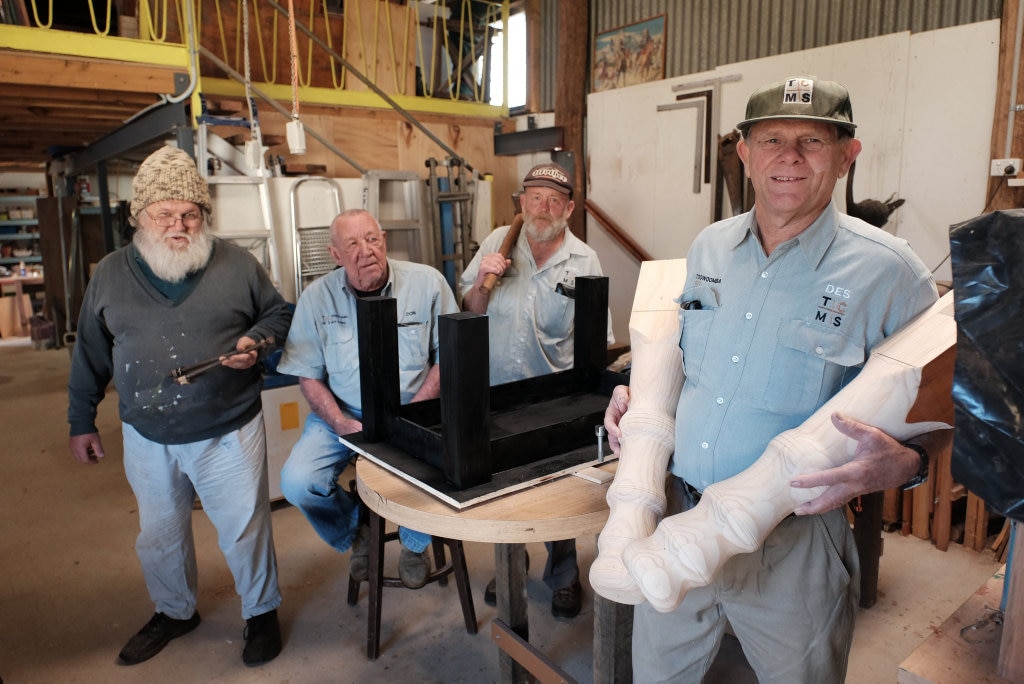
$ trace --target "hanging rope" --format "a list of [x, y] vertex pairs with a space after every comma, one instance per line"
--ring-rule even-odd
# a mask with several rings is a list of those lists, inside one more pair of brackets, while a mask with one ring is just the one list
[[299, 117], [299, 112], [298, 55], [295, 16], [294, 0], [288, 0], [288, 22], [290, 53], [291, 85], [292, 91], [292, 116], [296, 121]]
[[262, 143], [258, 120], [251, 91], [251, 74], [249, 36], [250, 36], [248, 6], [248, 0], [242, 0], [243, 26], [243, 46], [244, 82], [246, 105], [250, 123], [251, 138], [261, 145]]

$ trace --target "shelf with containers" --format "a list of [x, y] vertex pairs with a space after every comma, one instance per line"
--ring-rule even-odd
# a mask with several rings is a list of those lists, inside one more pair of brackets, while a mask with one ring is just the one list
[[40, 244], [39, 222], [36, 212], [36, 201], [38, 197], [34, 195], [23, 195], [5, 194], [0, 191], [0, 266], [18, 266], [23, 263], [32, 268], [41, 268], [42, 258]]

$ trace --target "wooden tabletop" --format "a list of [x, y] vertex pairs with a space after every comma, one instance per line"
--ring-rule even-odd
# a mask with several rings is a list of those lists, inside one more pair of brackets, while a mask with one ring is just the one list
[[0, 277], [0, 285], [39, 285], [44, 283], [44, 277], [40, 275], [25, 276], [13, 275], [12, 276]]
[[[601, 532], [609, 513], [605, 498], [610, 483], [598, 484], [570, 475], [462, 510], [457, 510], [364, 457], [359, 457], [356, 467], [357, 492], [368, 507], [387, 520], [428, 534], [460, 540], [496, 543], [526, 543], [567, 539]], [[600, 466], [611, 473], [615, 471], [617, 460]]]

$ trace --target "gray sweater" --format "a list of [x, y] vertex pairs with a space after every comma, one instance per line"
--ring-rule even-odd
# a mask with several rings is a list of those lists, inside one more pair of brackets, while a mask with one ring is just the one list
[[132, 244], [101, 259], [86, 290], [79, 318], [69, 382], [69, 419], [71, 436], [96, 432], [95, 412], [112, 378], [118, 394], [120, 418], [149, 440], [165, 444], [183, 444], [221, 436], [249, 422], [260, 410], [261, 377], [258, 365], [244, 371], [218, 366], [194, 378], [188, 385], [178, 385], [169, 375], [174, 369], [195, 364], [233, 349], [239, 337], [246, 335], [258, 341], [273, 335], [276, 347], [283, 344], [291, 319], [291, 310], [273, 286], [262, 266], [244, 249], [216, 239], [211, 259], [177, 301], [166, 298], [151, 283], [136, 261], [136, 251]]

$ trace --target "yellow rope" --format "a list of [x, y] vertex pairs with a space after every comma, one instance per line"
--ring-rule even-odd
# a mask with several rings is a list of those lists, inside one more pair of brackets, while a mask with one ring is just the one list
[[108, 35], [111, 27], [111, 18], [112, 0], [107, 0], [106, 27], [102, 32], [99, 30], [96, 19], [96, 15], [94, 7], [93, 0], [88, 0], [88, 5], [92, 24], [95, 34], [104, 36]]
[[54, 17], [53, 6], [53, 0], [49, 0], [48, 11], [48, 22], [44, 25], [39, 18], [37, 5], [35, 0], [32, 0], [32, 8], [33, 14], [37, 27], [48, 29], [52, 27]]

